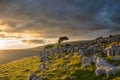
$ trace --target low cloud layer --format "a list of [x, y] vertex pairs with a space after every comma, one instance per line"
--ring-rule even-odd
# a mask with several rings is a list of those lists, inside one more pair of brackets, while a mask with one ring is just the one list
[[45, 43], [44, 40], [22, 40], [23, 43], [30, 44], [44, 44]]
[[[85, 39], [89, 39], [94, 38], [98, 36], [108, 35], [111, 34], [115, 34], [120, 32], [120, 1], [118, 0], [51, 0], [53, 1], [47, 0], [1, 0], [0, 3], [0, 13], [1, 11], [0, 18], [0, 23], [1, 27], [5, 27], [0, 29], [1, 32], [14, 33], [24, 34], [20, 36], [22, 37], [25, 34], [29, 34], [31, 37], [38, 38], [50, 39], [57, 38], [64, 35], [69, 36], [72, 40]], [[37, 40], [32, 42], [36, 42], [37, 44]], [[0, 35], [0, 36], [4, 36], [5, 35]]]

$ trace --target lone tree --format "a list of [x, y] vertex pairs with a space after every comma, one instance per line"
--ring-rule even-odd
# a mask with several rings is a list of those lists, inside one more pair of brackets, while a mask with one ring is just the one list
[[68, 40], [70, 39], [66, 36], [61, 36], [63, 37], [59, 37], [58, 42], [57, 48], [59, 48], [61, 43], [66, 40]]

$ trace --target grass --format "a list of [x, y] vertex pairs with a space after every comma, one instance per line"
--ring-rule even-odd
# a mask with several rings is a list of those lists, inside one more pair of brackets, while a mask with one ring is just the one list
[[36, 72], [34, 71], [38, 70], [39, 60], [37, 56], [33, 56], [35, 57], [30, 57], [26, 58], [16, 61], [6, 64], [1, 65], [0, 68], [0, 80], [27, 80], [28, 75], [31, 73]]
[[[109, 79], [105, 77], [105, 75], [98, 77], [95, 75], [95, 69], [96, 69], [94, 64], [91, 64], [91, 66], [86, 68], [81, 68], [80, 56], [75, 53], [73, 56], [68, 55], [70, 54], [64, 55], [66, 54], [61, 54], [61, 57], [60, 58], [56, 58], [58, 57], [56, 55], [50, 56], [50, 59], [53, 64], [49, 67], [47, 68], [49, 69], [42, 73], [41, 72], [41, 68], [40, 70], [39, 66], [41, 63], [38, 56], [34, 56], [26, 58], [19, 60], [6, 64], [4, 64], [0, 66], [0, 80], [27, 80], [29, 74], [32, 73], [37, 73], [39, 77], [40, 76], [41, 76], [45, 78], [45, 80], [68, 80], [66, 79], [71, 80], [120, 80], [120, 72], [115, 75], [116, 76], [111, 76]], [[120, 64], [120, 60], [119, 62], [113, 62], [111, 58], [108, 58], [108, 59], [112, 64], [116, 64], [116, 65]], [[69, 68], [67, 69], [66, 69], [62, 66], [66, 65]], [[54, 60], [53, 61], [53, 57], [56, 57]]]

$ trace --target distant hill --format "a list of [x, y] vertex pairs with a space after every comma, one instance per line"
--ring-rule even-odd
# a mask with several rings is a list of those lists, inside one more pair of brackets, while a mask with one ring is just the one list
[[41, 49], [41, 47], [39, 47], [37, 48], [26, 49], [14, 50], [0, 50], [0, 64], [8, 63], [9, 62], [23, 58], [31, 56], [39, 55], [39, 53]]

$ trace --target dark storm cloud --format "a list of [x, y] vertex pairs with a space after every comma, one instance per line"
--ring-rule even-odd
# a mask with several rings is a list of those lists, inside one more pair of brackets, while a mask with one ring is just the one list
[[80, 37], [78, 36], [88, 37], [93, 36], [93, 33], [98, 32], [99, 35], [105, 35], [107, 30], [110, 33], [108, 34], [119, 32], [120, 30], [120, 1], [118, 0], [51, 0], [53, 1], [47, 0], [1, 0], [0, 3], [0, 8], [1, 12], [0, 17], [4, 22], [4, 24], [8, 24], [10, 26], [9, 29], [4, 30], [4, 31], [11, 32], [23, 32], [28, 31], [29, 33], [38, 34], [42, 35], [42, 37], [49, 38], [53, 38], [64, 35], [67, 35], [71, 37]]

